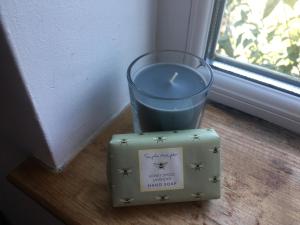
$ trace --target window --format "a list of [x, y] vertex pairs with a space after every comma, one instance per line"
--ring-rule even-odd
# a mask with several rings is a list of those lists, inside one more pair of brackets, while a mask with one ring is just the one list
[[[227, 2], [223, 0], [216, 0], [212, 19], [213, 21], [211, 28], [208, 48], [206, 55], [211, 62], [213, 66], [228, 70], [228, 66], [232, 66], [230, 71], [244, 76], [274, 87], [300, 96], [300, 91], [299, 87], [300, 81], [300, 0], [262, 0], [258, 5], [256, 0], [228, 0]], [[250, 76], [248, 72], [252, 72], [265, 76], [258, 79]], [[244, 69], [244, 73], [235, 69]], [[268, 80], [266, 77], [273, 78]]]
[[300, 81], [300, 0], [262, 0], [258, 2], [255, 0], [229, 0], [226, 4], [220, 29], [219, 36], [216, 48], [216, 53], [217, 57], [221, 57], [235, 59], [237, 62], [261, 66], [270, 70], [269, 72], [276, 71], [278, 76], [284, 76], [289, 79]]
[[214, 71], [215, 79], [215, 84], [212, 92], [211, 99], [233, 107], [243, 111], [270, 121], [279, 125], [300, 133], [300, 0], [263, 0], [259, 1], [253, 0], [215, 0], [212, 7], [211, 13], [210, 28], [206, 48], [205, 58], [211, 65]]

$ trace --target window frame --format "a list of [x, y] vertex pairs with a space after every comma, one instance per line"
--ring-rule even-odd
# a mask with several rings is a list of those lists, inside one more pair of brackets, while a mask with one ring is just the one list
[[[215, 0], [214, 3], [210, 29], [208, 38], [207, 47], [205, 51], [204, 58], [208, 61], [212, 68], [230, 73], [233, 75], [243, 77], [262, 84], [269, 86], [273, 88], [293, 94], [300, 97], [300, 80], [297, 79], [283, 73], [268, 69], [258, 65], [253, 65], [241, 62], [232, 58], [219, 55], [216, 54], [216, 48], [219, 36], [219, 32], [224, 12], [226, 5], [226, 0]], [[257, 74], [261, 76], [261, 79], [258, 80]], [[250, 73], [254, 73], [252, 77]], [[262, 79], [262, 78], [270, 78], [268, 79]], [[274, 80], [272, 83], [272, 79]]]
[[[215, 50], [226, 1], [224, 0], [216, 0], [211, 1], [210, 12], [210, 17], [203, 22], [197, 21], [197, 14], [201, 13], [200, 0], [197, 5], [194, 2], [194, 9], [198, 6], [198, 10], [191, 10], [191, 21], [189, 25], [189, 30], [195, 30], [198, 23], [210, 23], [208, 30], [197, 30], [207, 36], [205, 48], [198, 47], [203, 40], [196, 42], [192, 32], [187, 50], [199, 55], [202, 55], [206, 61], [210, 64], [214, 73], [215, 80], [208, 99], [221, 103], [266, 120], [300, 134], [300, 90], [299, 85], [300, 83], [286, 77], [257, 66], [248, 65], [223, 57], [215, 56]], [[190, 3], [193, 5], [193, 1]]]

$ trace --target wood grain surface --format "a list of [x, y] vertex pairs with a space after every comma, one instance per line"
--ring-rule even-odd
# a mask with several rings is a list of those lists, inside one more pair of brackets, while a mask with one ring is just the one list
[[128, 108], [117, 118], [88, 146], [70, 163], [62, 173], [55, 174], [45, 169], [35, 159], [29, 159], [9, 174], [9, 180], [60, 219], [67, 224], [82, 224], [89, 225], [96, 224], [149, 225], [160, 224], [181, 225], [188, 224], [193, 225], [200, 224], [207, 225], [218, 224], [231, 225], [235, 224], [250, 225], [300, 225], [300, 136], [264, 121], [229, 108], [214, 104], [207, 105], [202, 127], [214, 127], [221, 137], [222, 165], [223, 169], [222, 176], [222, 199], [192, 203], [181, 203], [121, 208], [112, 208], [107, 188], [106, 173], [106, 150], [108, 141], [113, 133], [127, 133], [132, 131], [130, 110]]

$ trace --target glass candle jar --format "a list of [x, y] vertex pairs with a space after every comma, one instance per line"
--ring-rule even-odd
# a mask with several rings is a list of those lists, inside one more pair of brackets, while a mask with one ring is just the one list
[[181, 51], [166, 50], [148, 53], [141, 56], [134, 60], [130, 65], [127, 72], [132, 110], [133, 114], [134, 132], [141, 132], [177, 130], [192, 129], [199, 127], [203, 112], [207, 95], [213, 81], [213, 75], [210, 66], [201, 58], [189, 53]]

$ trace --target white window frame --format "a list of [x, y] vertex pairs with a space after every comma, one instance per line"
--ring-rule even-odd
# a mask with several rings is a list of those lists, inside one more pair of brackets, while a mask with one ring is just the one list
[[[215, 80], [209, 98], [214, 101], [227, 105], [279, 125], [295, 132], [300, 133], [300, 87], [294, 82], [287, 82], [260, 74], [256, 72], [251, 72], [247, 70], [230, 65], [223, 62], [213, 60], [209, 60], [213, 70]], [[209, 38], [210, 26], [216, 26], [215, 21], [221, 18], [213, 18], [218, 14], [213, 13], [214, 7], [218, 7], [222, 0], [217, 0], [213, 1], [207, 0], [190, 0], [191, 8], [189, 18], [187, 41], [187, 45], [185, 50], [204, 57], [209, 43]]]

